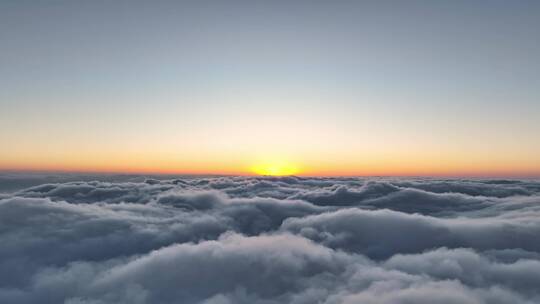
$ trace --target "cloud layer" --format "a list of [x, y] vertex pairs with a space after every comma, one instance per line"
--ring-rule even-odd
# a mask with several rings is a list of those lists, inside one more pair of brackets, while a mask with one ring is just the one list
[[267, 177], [185, 177], [172, 179], [129, 176], [65, 176], [55, 177], [2, 175], [0, 179], [10, 191], [0, 195], [0, 303], [56, 303], [79, 304], [131, 303], [202, 303], [206, 304], [261, 303], [322, 303], [327, 304], [350, 303], [404, 304], [409, 303], [540, 303], [540, 183], [533, 181], [479, 180], [391, 179]]

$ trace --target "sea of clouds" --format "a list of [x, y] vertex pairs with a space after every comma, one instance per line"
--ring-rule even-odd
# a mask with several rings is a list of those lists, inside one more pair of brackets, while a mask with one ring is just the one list
[[252, 177], [172, 177], [40, 175], [2, 174], [0, 178], [0, 303], [133, 304], [146, 303], [263, 304], [284, 303], [305, 304], [318, 303], [407, 304], [540, 303], [540, 182], [531, 180], [470, 180], [446, 179]]

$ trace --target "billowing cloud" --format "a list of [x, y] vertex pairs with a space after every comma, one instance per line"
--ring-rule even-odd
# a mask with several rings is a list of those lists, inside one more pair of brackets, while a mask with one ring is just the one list
[[57, 303], [80, 304], [137, 303], [202, 303], [206, 304], [259, 303], [320, 303], [331, 304], [354, 303], [400, 304], [413, 303], [540, 303], [540, 183], [533, 181], [471, 180], [316, 178], [284, 177], [223, 177], [59, 176], [55, 177], [3, 175], [0, 179], [9, 185], [0, 196], [0, 303]]

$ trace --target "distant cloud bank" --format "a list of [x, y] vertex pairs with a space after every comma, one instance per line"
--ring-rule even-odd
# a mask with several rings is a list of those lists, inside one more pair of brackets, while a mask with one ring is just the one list
[[469, 180], [260, 177], [188, 177], [173, 179], [147, 179], [109, 176], [81, 177], [75, 175], [60, 177], [18, 176], [2, 175], [0, 179], [9, 190], [0, 195], [0, 303], [132, 304], [155, 303], [248, 304], [254, 303], [335, 304], [359, 303], [372, 304], [483, 304], [540, 303], [540, 182], [509, 180]]

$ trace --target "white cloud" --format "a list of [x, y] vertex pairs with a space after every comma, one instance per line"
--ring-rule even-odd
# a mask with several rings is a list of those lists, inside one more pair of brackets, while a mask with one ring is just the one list
[[[209, 304], [248, 303], [389, 303], [540, 303], [540, 244], [540, 183], [529, 181], [485, 181], [380, 179], [367, 181], [362, 179], [217, 177], [213, 178], [146, 179], [137, 177], [118, 178], [95, 176], [95, 180], [74, 176], [62, 178], [62, 182], [38, 185], [0, 196], [0, 303], [58, 303], [81, 304], [136, 303], [204, 303]], [[44, 178], [2, 176], [2, 180], [14, 179], [11, 184], [27, 185]]]

